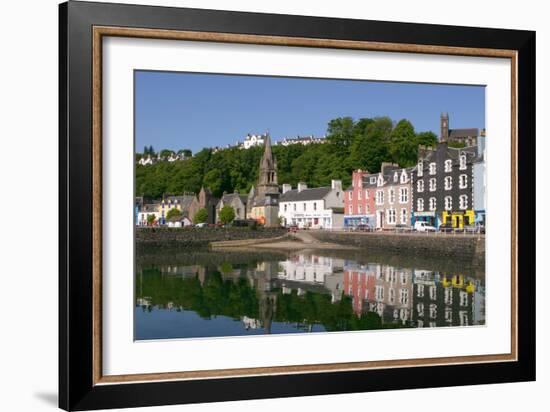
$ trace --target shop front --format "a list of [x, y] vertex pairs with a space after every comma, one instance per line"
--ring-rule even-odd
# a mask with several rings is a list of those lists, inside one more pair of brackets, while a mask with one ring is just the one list
[[438, 228], [440, 223], [441, 223], [437, 217], [436, 213], [433, 211], [427, 211], [425, 212], [414, 212], [412, 218], [412, 225], [414, 226], [415, 222], [420, 221], [428, 222], [427, 223], [428, 225], [433, 227]]
[[374, 228], [376, 223], [376, 217], [373, 213], [372, 215], [348, 215], [344, 216], [344, 227], [353, 229], [359, 226], [365, 226], [369, 227]]
[[467, 210], [463, 211], [444, 211], [442, 214], [442, 223], [450, 226], [455, 229], [462, 229], [465, 227], [474, 225], [475, 221], [475, 214], [473, 210]]

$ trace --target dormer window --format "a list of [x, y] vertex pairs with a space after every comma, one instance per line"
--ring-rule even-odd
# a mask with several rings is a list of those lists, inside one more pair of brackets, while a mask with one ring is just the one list
[[382, 176], [380, 175], [379, 175], [377, 183], [377, 186], [383, 186], [384, 181], [383, 180]]
[[370, 184], [375, 184], [376, 182], [376, 177], [371, 177], [370, 180]]
[[396, 182], [398, 181], [398, 174], [396, 171], [394, 174], [393, 181]]
[[459, 160], [460, 164], [459, 166], [460, 170], [465, 170], [466, 168], [466, 156], [465, 154], [461, 154]]
[[400, 182], [403, 184], [407, 182], [407, 174], [405, 170], [403, 170], [401, 174], [401, 177]]
[[419, 161], [417, 167], [417, 176], [419, 176], [419, 177], [423, 176], [423, 162], [421, 161]]
[[431, 175], [435, 175], [436, 173], [436, 164], [437, 163], [433, 162], [429, 164], [429, 174]]
[[444, 165], [445, 163], [444, 169], [446, 173], [448, 173], [452, 171], [452, 160], [450, 159], [446, 159]]

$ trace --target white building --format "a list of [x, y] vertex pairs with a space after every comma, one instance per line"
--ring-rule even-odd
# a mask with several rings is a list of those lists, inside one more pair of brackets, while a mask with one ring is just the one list
[[326, 139], [310, 135], [312, 136], [298, 136], [294, 138], [284, 138], [277, 143], [281, 145], [284, 146], [296, 145], [294, 144], [306, 145], [320, 143], [324, 143]]
[[343, 228], [344, 196], [341, 180], [332, 180], [330, 187], [308, 188], [305, 183], [299, 183], [297, 189], [292, 189], [290, 184], [283, 184], [283, 192], [279, 199], [279, 215], [283, 225], [288, 226], [296, 225], [300, 228], [331, 229]]
[[139, 159], [138, 164], [143, 165], [151, 165], [155, 163], [156, 159], [150, 155], [148, 155], [140, 158], [140, 161]]
[[257, 135], [253, 134], [249, 134], [245, 137], [244, 141], [240, 144], [239, 145], [241, 148], [248, 149], [252, 147], [260, 146], [264, 147], [266, 136], [267, 138], [267, 133], [263, 133], [265, 134]]

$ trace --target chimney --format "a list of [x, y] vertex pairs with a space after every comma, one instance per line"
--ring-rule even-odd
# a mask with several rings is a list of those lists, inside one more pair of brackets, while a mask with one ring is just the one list
[[304, 182], [299, 182], [297, 187], [298, 191], [299, 192], [304, 191], [302, 190], [307, 189], [307, 184]]
[[331, 186], [332, 190], [337, 190], [341, 191], [342, 189], [342, 184], [341, 180], [337, 180], [333, 179], [332, 181], [331, 179]]
[[291, 190], [292, 190], [292, 188], [291, 184], [286, 184], [286, 183], [282, 185], [282, 192], [283, 194]]

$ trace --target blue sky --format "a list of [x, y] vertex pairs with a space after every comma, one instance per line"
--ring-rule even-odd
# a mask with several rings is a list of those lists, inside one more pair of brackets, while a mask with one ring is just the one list
[[273, 140], [300, 135], [325, 135], [328, 121], [336, 117], [349, 116], [354, 118], [388, 116], [395, 121], [405, 118], [411, 121], [417, 131], [432, 131], [439, 136], [439, 118], [441, 112], [449, 112], [450, 128], [485, 128], [485, 88], [481, 86], [467, 86], [316, 79], [163, 72], [137, 71], [135, 77], [135, 125], [136, 150], [140, 153], [145, 145], [151, 145], [158, 151], [162, 149], [191, 149], [194, 153], [205, 147], [223, 146], [244, 138], [247, 133], [262, 133], [269, 130]]

